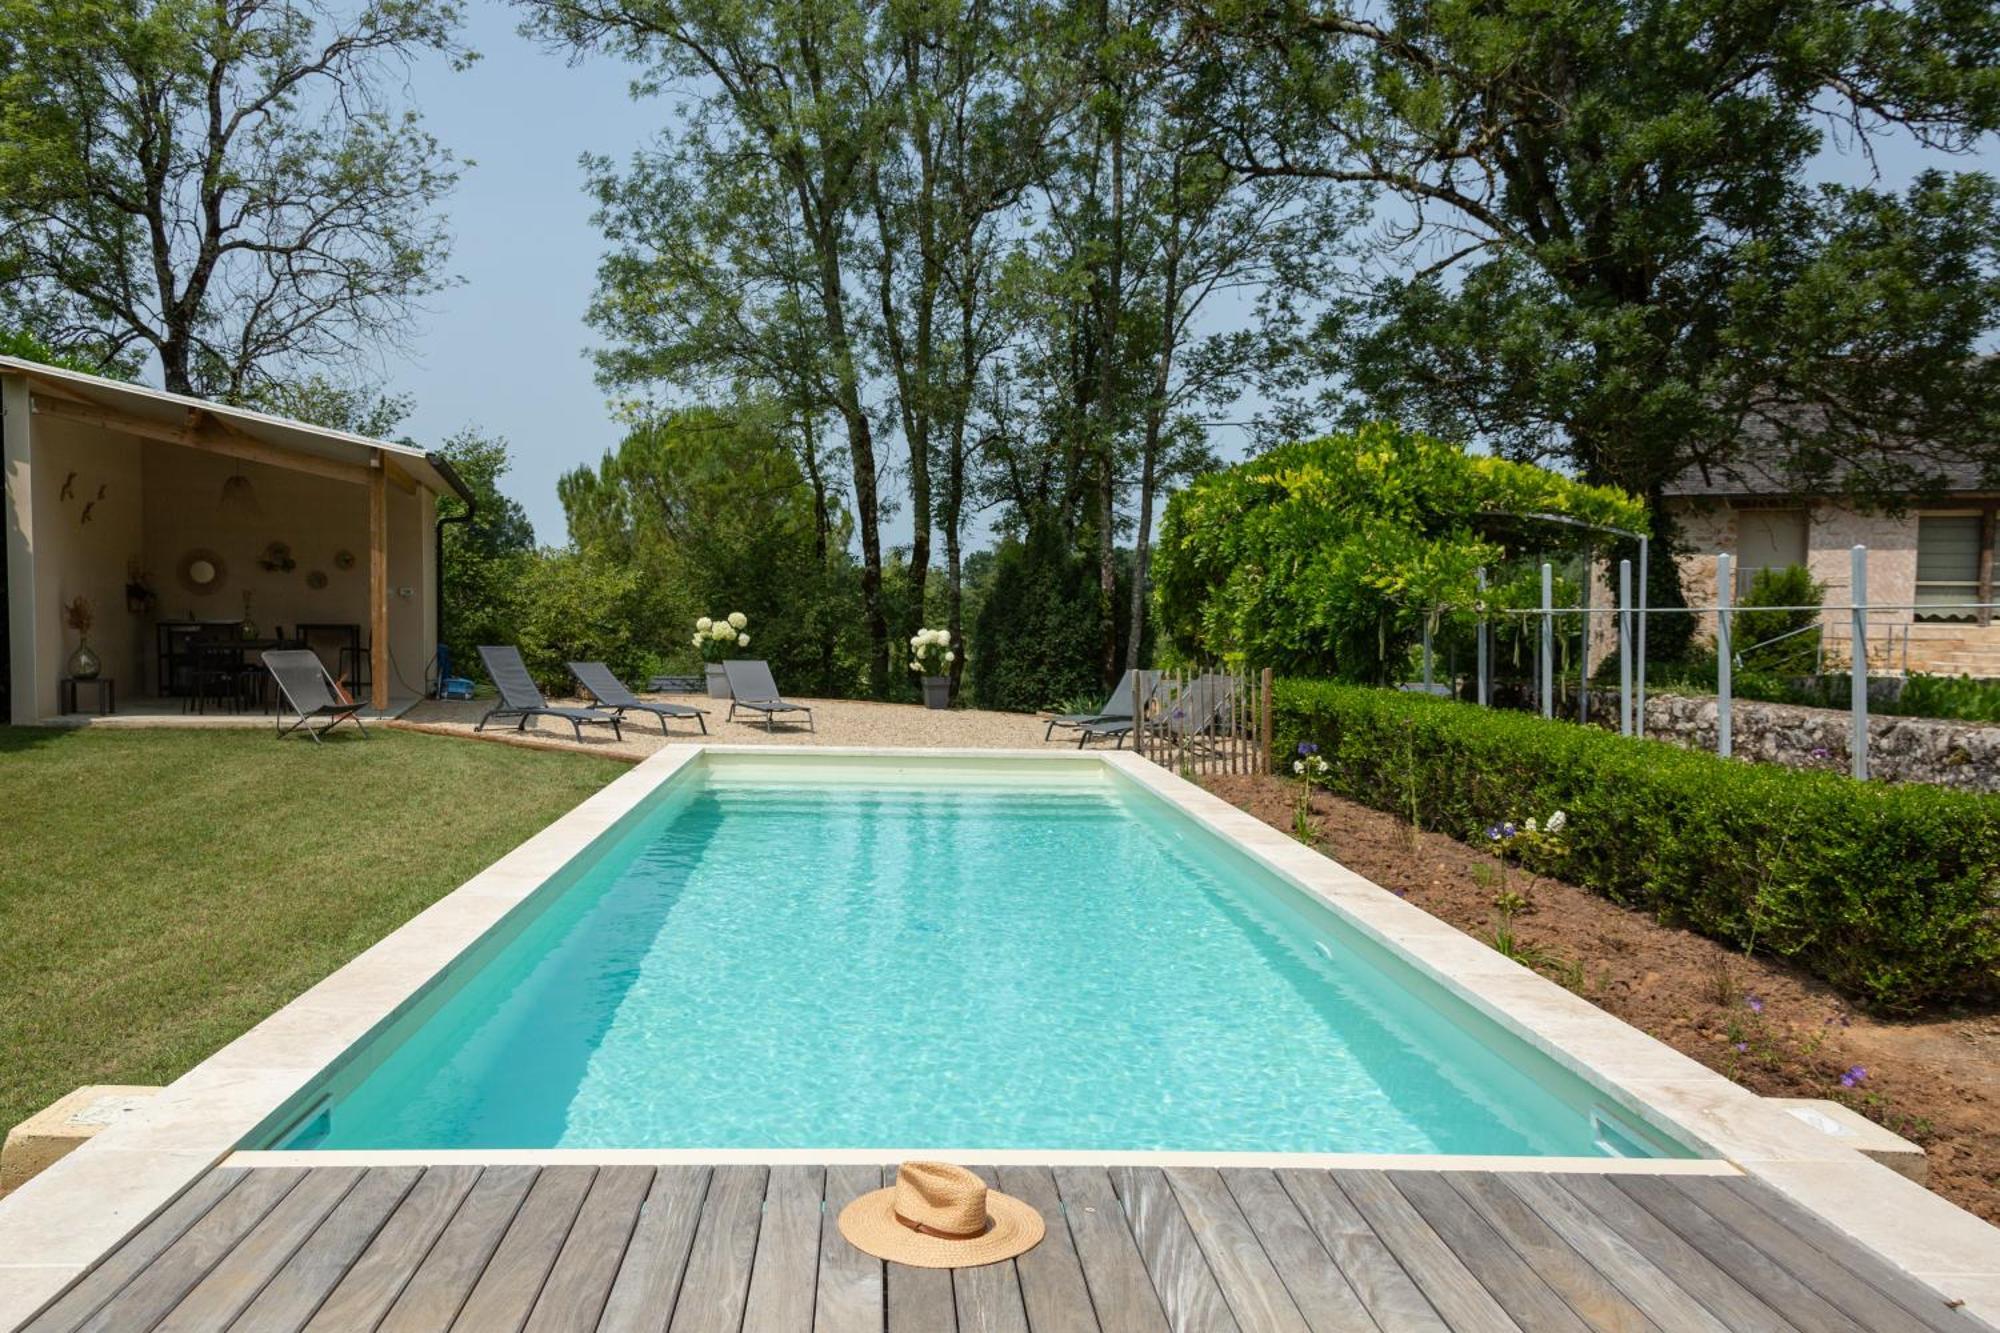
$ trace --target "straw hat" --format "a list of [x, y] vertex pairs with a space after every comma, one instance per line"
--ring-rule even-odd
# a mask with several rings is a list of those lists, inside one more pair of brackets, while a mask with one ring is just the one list
[[944, 1268], [989, 1264], [1014, 1257], [1034, 1247], [1045, 1236], [1045, 1221], [1026, 1201], [987, 1188], [976, 1174], [955, 1165], [931, 1162], [905, 1162], [898, 1168], [895, 1186], [864, 1194], [845, 1207], [839, 1218], [839, 1230], [855, 1247], [877, 1257], [917, 1267]]

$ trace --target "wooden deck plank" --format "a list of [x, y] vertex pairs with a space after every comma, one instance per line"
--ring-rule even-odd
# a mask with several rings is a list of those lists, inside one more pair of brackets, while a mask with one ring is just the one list
[[1524, 1329], [1539, 1333], [1782, 1333], [1874, 1333], [1891, 1328], [1967, 1333], [1975, 1324], [1927, 1288], [1759, 1183], [1739, 1178], [1582, 1174], [1093, 1167], [978, 1169], [978, 1175], [1041, 1210], [1049, 1234], [1018, 1260], [958, 1271], [880, 1264], [838, 1236], [839, 1209], [885, 1179], [881, 1167], [263, 1168], [210, 1172], [133, 1234], [27, 1326], [31, 1333], [149, 1329], [289, 1333], [369, 1328], [714, 1333], [902, 1333], [1160, 1333], [1163, 1329], [1295, 1333], [1424, 1333]]
[[656, 1172], [600, 1320], [602, 1333], [655, 1333], [666, 1328], [676, 1306], [708, 1190], [713, 1182], [713, 1169], [703, 1166], [663, 1166]]
[[1342, 1172], [1328, 1175], [1415, 1282], [1454, 1333], [1518, 1333], [1519, 1327], [1400, 1192], [1379, 1172]]
[[1735, 1333], [1776, 1333], [1787, 1328], [1786, 1320], [1664, 1224], [1640, 1207], [1604, 1177], [1578, 1175], [1555, 1178], [1554, 1183], [1574, 1196], [1643, 1253], [1684, 1291], [1695, 1297]]
[[377, 1333], [432, 1333], [450, 1327], [534, 1184], [540, 1170], [532, 1166], [495, 1166], [486, 1168], [409, 1279], [379, 1327]]
[[1163, 1173], [1220, 1290], [1238, 1324], [1246, 1330], [1271, 1330], [1275, 1333], [1312, 1333], [1256, 1234], [1219, 1173], [1211, 1168], [1169, 1167]]
[[1176, 1333], [1229, 1333], [1239, 1328], [1167, 1179], [1159, 1169], [1120, 1166], [1108, 1173], [1163, 1307]]
[[1384, 1333], [1449, 1333], [1443, 1317], [1345, 1195], [1330, 1173], [1322, 1170], [1285, 1168], [1273, 1172], [1274, 1176]]
[[1261, 1168], [1230, 1168], [1221, 1172], [1222, 1179], [1305, 1322], [1314, 1333], [1375, 1333], [1379, 1326], [1270, 1170]]
[[875, 1165], [836, 1165], [828, 1168], [819, 1238], [819, 1260], [814, 1318], [815, 1333], [882, 1333], [886, 1316], [884, 1262], [855, 1248], [838, 1232], [838, 1215], [853, 1199], [883, 1186], [883, 1170]]
[[1069, 1224], [1053, 1175], [1043, 1167], [1006, 1166], [999, 1169], [1000, 1188], [1034, 1206], [1045, 1220], [1046, 1234], [1042, 1243], [1014, 1260], [1024, 1311], [1032, 1333], [1097, 1333], [1100, 1327]]
[[1865, 1329], [1776, 1262], [1709, 1215], [1687, 1195], [1660, 1181], [1637, 1178], [1630, 1182], [1609, 1178], [1611, 1183], [1803, 1333], [1866, 1333]]
[[471, 1333], [517, 1333], [526, 1323], [596, 1177], [596, 1167], [563, 1165], [543, 1167], [464, 1303], [452, 1327]]
[[1934, 1333], [1964, 1333], [1971, 1320], [1944, 1305], [1942, 1298], [1817, 1217], [1805, 1212], [1760, 1182], [1746, 1178], [1690, 1177], [1674, 1179], [1677, 1187], [1759, 1249], [1781, 1262], [1793, 1275], [1809, 1281], [1868, 1328], [1891, 1328], [1911, 1319]]
[[[1020, 1283], [1014, 1259], [1003, 1262], [957, 1269], [951, 1272], [957, 1321], [960, 1333], [1029, 1333]], [[992, 1189], [999, 1189], [999, 1175], [992, 1167], [970, 1167]]]
[[826, 1173], [820, 1166], [783, 1165], [771, 1167], [752, 1267], [743, 1324], [745, 1328], [784, 1333], [810, 1333], [813, 1321]]
[[716, 1168], [704, 1199], [682, 1282], [684, 1294], [675, 1301], [670, 1329], [675, 1333], [736, 1333], [740, 1329], [761, 1219], [769, 1168], [758, 1166], [724, 1166]]
[[313, 1169], [181, 1299], [157, 1328], [163, 1333], [206, 1333], [227, 1327], [255, 1299], [366, 1173], [360, 1168]]
[[206, 1173], [139, 1227], [110, 1254], [24, 1326], [22, 1333], [71, 1333], [145, 1269], [244, 1178], [245, 1170], [224, 1168]]
[[423, 1175], [422, 1167], [379, 1167], [370, 1169], [242, 1314], [235, 1327], [256, 1333], [294, 1333], [308, 1322]]
[[1658, 1333], [1658, 1327], [1619, 1288], [1582, 1257], [1512, 1191], [1490, 1173], [1475, 1172], [1440, 1173], [1498, 1234], [1593, 1328], [1612, 1333]]
[[1163, 1333], [1171, 1326], [1106, 1171], [1100, 1167], [1067, 1166], [1056, 1168], [1053, 1175], [1097, 1318], [1106, 1333]]
[[428, 1167], [306, 1326], [309, 1333], [332, 1333], [359, 1328], [373, 1329], [390, 1309], [483, 1173], [477, 1166]]
[[1684, 1290], [1628, 1241], [1547, 1175], [1525, 1174], [1497, 1176], [1498, 1181], [1521, 1196], [1529, 1208], [1600, 1272], [1613, 1281], [1651, 1319], [1663, 1329], [1699, 1333], [1729, 1333], [1728, 1329], [1696, 1298]]
[[958, 1328], [951, 1270], [921, 1268], [890, 1262], [885, 1265], [886, 1317], [885, 1326], [889, 1333], [953, 1333]]
[[90, 1333], [127, 1333], [133, 1329], [151, 1329], [294, 1188], [306, 1178], [305, 1170], [288, 1168], [250, 1173], [81, 1326]]
[[1589, 1333], [1588, 1327], [1576, 1313], [1468, 1203], [1439, 1172], [1389, 1172], [1386, 1180], [1403, 1195], [1481, 1284], [1519, 1325], [1539, 1333]]
[[595, 1329], [622, 1264], [655, 1174], [650, 1166], [608, 1166], [600, 1169], [548, 1276], [526, 1326], [528, 1333], [590, 1333]]

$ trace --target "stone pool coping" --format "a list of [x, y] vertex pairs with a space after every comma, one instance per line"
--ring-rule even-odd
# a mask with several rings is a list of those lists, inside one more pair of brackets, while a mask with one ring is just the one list
[[[1699, 1162], [1304, 1154], [965, 1152], [962, 1160], [1226, 1165], [1391, 1166], [1401, 1169], [1508, 1169], [1750, 1173], [1982, 1318], [2000, 1323], [2000, 1231], [1862, 1155], [1818, 1133], [1791, 1115], [1202, 789], [1126, 751], [851, 749], [690, 744], [668, 746], [620, 777], [171, 1084], [142, 1113], [106, 1131], [0, 1202], [0, 1328], [21, 1321], [210, 1168], [224, 1161], [259, 1165], [468, 1161], [785, 1161], [784, 1151], [352, 1153], [235, 1153], [236, 1144], [412, 996], [597, 837], [607, 832], [664, 782], [709, 755], [746, 755], [770, 762], [906, 759], [1014, 767], [1019, 759], [1071, 767], [1094, 764], [1167, 802], [1330, 908], [1359, 930], [1631, 1111], [1710, 1155]], [[870, 1151], [851, 1160], [896, 1161], [906, 1153]], [[820, 1148], [803, 1154], [818, 1163], [839, 1156]]]

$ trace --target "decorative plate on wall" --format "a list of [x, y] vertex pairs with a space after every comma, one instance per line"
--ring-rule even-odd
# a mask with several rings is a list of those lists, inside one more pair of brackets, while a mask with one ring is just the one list
[[271, 541], [266, 547], [259, 561], [262, 568], [271, 572], [289, 572], [297, 566], [288, 544], [280, 541]]
[[356, 558], [350, 550], [340, 549], [335, 552], [333, 562], [336, 568], [343, 571], [353, 570], [356, 563]]
[[226, 564], [218, 553], [205, 548], [194, 548], [185, 553], [177, 565], [177, 576], [182, 587], [191, 594], [204, 595], [215, 593], [223, 587], [226, 579]]
[[306, 575], [305, 582], [308, 588], [316, 591], [325, 589], [328, 585], [328, 577], [324, 571], [318, 570], [312, 570]]

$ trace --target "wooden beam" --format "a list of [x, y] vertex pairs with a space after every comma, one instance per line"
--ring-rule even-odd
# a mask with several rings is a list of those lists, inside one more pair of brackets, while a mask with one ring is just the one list
[[405, 469], [390, 456], [385, 453], [377, 455], [382, 460], [388, 481], [406, 494], [416, 495], [418, 483]]
[[37, 414], [112, 430], [197, 450], [278, 467], [353, 484], [368, 485], [372, 471], [368, 466], [283, 450], [239, 433], [214, 430], [212, 416], [191, 408], [188, 423], [179, 425], [150, 420], [114, 409], [36, 394], [32, 398], [32, 410]]
[[389, 693], [388, 588], [386, 470], [378, 466], [369, 472], [370, 565], [369, 569], [371, 692], [371, 706], [379, 713], [387, 709]]

